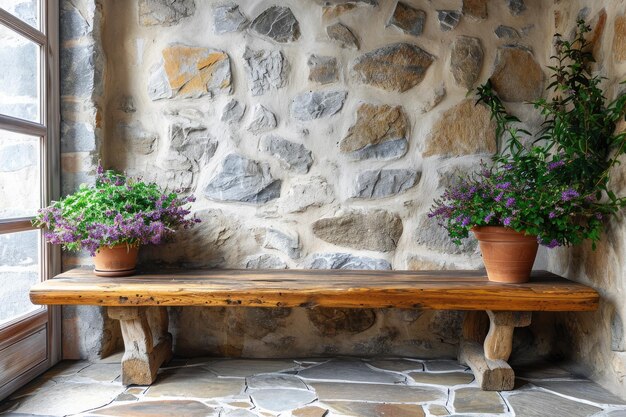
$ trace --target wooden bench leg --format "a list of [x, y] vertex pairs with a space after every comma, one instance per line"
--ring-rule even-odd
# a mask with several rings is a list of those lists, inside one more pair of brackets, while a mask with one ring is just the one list
[[530, 325], [531, 319], [531, 312], [487, 311], [487, 314], [479, 311], [468, 311], [465, 318], [459, 352], [459, 362], [470, 366], [481, 389], [490, 391], [513, 390], [515, 379], [514, 372], [507, 362], [512, 351], [513, 331], [515, 327], [524, 327]]
[[150, 385], [155, 379], [159, 367], [171, 359], [172, 355], [172, 337], [168, 330], [168, 315], [165, 307], [108, 307], [108, 316], [120, 322], [125, 348], [125, 352], [122, 361], [122, 381], [124, 385]]

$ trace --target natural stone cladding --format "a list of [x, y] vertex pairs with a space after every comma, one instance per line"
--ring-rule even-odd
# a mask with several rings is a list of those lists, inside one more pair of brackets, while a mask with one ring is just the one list
[[[456, 2], [353, 0], [296, 0], [272, 2], [233, 0], [141, 0], [137, 1], [61, 0], [63, 190], [71, 191], [82, 181], [93, 181], [97, 159], [112, 167], [197, 197], [192, 210], [204, 222], [179, 234], [173, 244], [142, 248], [141, 261], [154, 265], [225, 268], [413, 269], [465, 269], [481, 266], [474, 240], [458, 248], [447, 238], [444, 230], [426, 221], [428, 206], [443, 191], [449, 172], [469, 172], [496, 151], [495, 128], [484, 105], [477, 106], [468, 91], [491, 78], [495, 88], [518, 110], [522, 123], [531, 128], [536, 119], [521, 103], [541, 91], [551, 32], [543, 20], [551, 16], [550, 2], [465, 0]], [[455, 355], [460, 314], [388, 310], [362, 313], [340, 310], [308, 312], [302, 309], [281, 309], [279, 314], [263, 309], [176, 309], [170, 311], [176, 351], [180, 354], [270, 356], [291, 354], [303, 357], [319, 355]], [[67, 331], [65, 351], [71, 356], [93, 356], [116, 348], [120, 335], [101, 310], [94, 309], [82, 323], [75, 310], [66, 309]], [[620, 49], [606, 55], [623, 61], [623, 24], [607, 21], [605, 32]], [[22, 153], [10, 163], [17, 168], [26, 161]], [[89, 263], [89, 258], [76, 257], [74, 263]]]

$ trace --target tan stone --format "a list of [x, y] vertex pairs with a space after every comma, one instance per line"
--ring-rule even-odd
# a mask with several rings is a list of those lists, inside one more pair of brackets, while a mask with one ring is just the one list
[[614, 29], [613, 50], [613, 57], [615, 61], [619, 62], [626, 61], [626, 15], [624, 15], [615, 17]]
[[436, 388], [411, 386], [395, 384], [353, 383], [317, 382], [311, 382], [309, 385], [313, 387], [318, 395], [318, 398], [326, 404], [331, 405], [330, 401], [364, 401], [394, 403], [419, 403], [444, 400], [447, 396], [447, 392]]
[[291, 415], [294, 417], [325, 417], [328, 413], [327, 409], [315, 406], [308, 406], [291, 411]]
[[398, 215], [381, 210], [374, 210], [365, 212], [352, 212], [342, 216], [320, 219], [313, 224], [313, 232], [318, 238], [337, 245], [382, 252], [389, 252], [395, 249], [403, 231], [402, 221]]
[[463, 15], [466, 16], [477, 19], [486, 19], [488, 16], [488, 10], [487, 8], [488, 0], [463, 0], [463, 4], [462, 9]]
[[480, 75], [483, 64], [484, 53], [480, 39], [466, 36], [459, 36], [453, 43], [451, 48], [450, 65], [454, 80], [458, 85], [471, 90], [478, 79]]
[[229, 92], [231, 87], [231, 80], [230, 76], [224, 77], [218, 85], [214, 85], [215, 77], [220, 67], [225, 66], [229, 59], [228, 55], [223, 52], [201, 47], [193, 47], [179, 44], [175, 44], [166, 48], [162, 51], [163, 63], [164, 68], [170, 88], [174, 91], [176, 96], [185, 97], [197, 97], [208, 93], [210, 88], [218, 90], [225, 90]]
[[444, 406], [436, 404], [431, 404], [428, 408], [429, 413], [433, 416], [446, 416], [450, 415], [448, 409]]
[[495, 131], [495, 123], [490, 118], [490, 111], [483, 105], [475, 105], [474, 99], [466, 99], [445, 112], [435, 124], [428, 140], [423, 156], [426, 157], [435, 155], [456, 156], [487, 153], [492, 154], [497, 151], [497, 147]]
[[491, 77], [491, 81], [495, 90], [500, 98], [506, 102], [519, 102], [535, 100], [542, 95], [544, 85], [544, 73], [530, 51], [521, 47], [511, 46], [506, 46], [498, 49], [496, 58], [494, 71]]
[[382, 416], [389, 417], [424, 417], [425, 415], [421, 406], [412, 404], [398, 404], [376, 403], [346, 402], [329, 402], [328, 404], [342, 415], [358, 417], [378, 417]]
[[162, 401], [150, 401], [138, 402], [127, 404], [111, 406], [94, 411], [93, 414], [115, 417], [156, 417], [166, 415], [170, 415], [194, 417], [210, 417], [219, 415], [219, 411], [208, 406], [198, 401], [184, 400], [166, 400]]
[[366, 103], [362, 103], [357, 110], [357, 119], [354, 125], [349, 129], [347, 134], [340, 144], [340, 150], [343, 152], [352, 152], [363, 148], [369, 145], [376, 145], [388, 141], [404, 138], [407, 136], [408, 124], [408, 120], [403, 111], [401, 106], [392, 107], [388, 105], [383, 105], [379, 106]]
[[595, 22], [591, 31], [587, 36], [587, 40], [589, 43], [588, 48], [585, 50], [591, 52], [596, 62], [600, 62], [600, 55], [602, 44], [601, 40], [604, 33], [605, 25], [606, 27], [607, 15], [606, 11], [603, 7], [594, 19]]
[[344, 3], [346, 4], [330, 5], [324, 6], [322, 12], [322, 18], [328, 21], [337, 18], [345, 13], [350, 11], [356, 8], [358, 6], [354, 3]]
[[363, 83], [389, 91], [405, 92], [422, 82], [429, 67], [434, 62], [434, 57], [414, 44], [406, 43], [397, 43], [374, 50], [363, 55], [356, 60], [352, 71], [354, 78]]
[[454, 408], [457, 413], [492, 413], [494, 414], [506, 412], [506, 407], [498, 393], [493, 391], [483, 391], [477, 388], [462, 388], [455, 391]]
[[163, 57], [165, 61], [165, 68], [169, 78], [172, 88], [186, 88], [180, 92], [190, 91], [195, 88], [201, 88], [206, 78], [211, 75], [210, 67], [216, 63], [228, 58], [225, 53], [207, 53], [206, 48], [199, 48], [180, 46], [179, 45], [166, 48], [163, 52]]
[[457, 372], [439, 373], [417, 372], [413, 372], [408, 375], [419, 384], [426, 384], [448, 386], [467, 384], [471, 383], [474, 379], [473, 373]]
[[406, 268], [409, 270], [413, 270], [417, 271], [424, 270], [451, 270], [458, 269], [454, 265], [444, 261], [438, 261], [429, 259], [419, 256], [413, 256], [407, 260], [407, 264]]

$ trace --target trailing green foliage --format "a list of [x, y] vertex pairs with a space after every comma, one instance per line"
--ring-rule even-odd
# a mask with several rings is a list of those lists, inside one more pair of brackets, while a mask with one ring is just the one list
[[[600, 239], [604, 219], [619, 212], [626, 203], [626, 197], [618, 198], [608, 187], [610, 170], [619, 163], [619, 157], [626, 152], [626, 132], [616, 133], [616, 125], [625, 116], [626, 94], [608, 103], [600, 87], [603, 78], [591, 74], [590, 68], [593, 58], [584, 35], [591, 30], [581, 19], [578, 23], [573, 42], [566, 41], [559, 34], [555, 34], [556, 65], [548, 67], [552, 73], [547, 89], [551, 98], [537, 100], [532, 103], [541, 113], [544, 120], [540, 131], [534, 137], [530, 132], [519, 128], [520, 120], [508, 112], [489, 82], [478, 88], [478, 102], [487, 105], [496, 124], [497, 138], [506, 142], [503, 150], [493, 158], [493, 165], [489, 168], [483, 165], [480, 171], [469, 177], [461, 178], [436, 201], [429, 214], [445, 227], [457, 244], [474, 226], [501, 225], [536, 236], [541, 243], [550, 247], [578, 244], [588, 238], [594, 242]], [[535, 139], [530, 145], [521, 139], [522, 135]]]

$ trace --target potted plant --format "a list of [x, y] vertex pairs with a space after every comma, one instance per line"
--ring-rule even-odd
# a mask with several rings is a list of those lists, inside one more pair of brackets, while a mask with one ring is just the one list
[[616, 123], [625, 116], [626, 94], [608, 103], [600, 87], [603, 78], [590, 74], [590, 64], [594, 62], [584, 35], [591, 29], [579, 20], [573, 42], [568, 42], [555, 34], [556, 65], [551, 67], [550, 99], [539, 99], [532, 103], [541, 113], [544, 119], [541, 130], [531, 144], [522, 143], [521, 134], [532, 136], [529, 132], [515, 128], [520, 121], [508, 113], [488, 82], [478, 89], [479, 102], [486, 103], [497, 126], [496, 136], [505, 141], [505, 149], [494, 157], [491, 165], [481, 164], [480, 171], [459, 180], [436, 200], [428, 215], [438, 220], [457, 244], [473, 231], [479, 241], [489, 279], [502, 282], [523, 282], [528, 280], [539, 243], [550, 248], [579, 244], [588, 238], [594, 242], [600, 239], [604, 220], [619, 211], [626, 203], [626, 198], [619, 198], [608, 188], [610, 169], [619, 163], [618, 158], [625, 153], [626, 132], [616, 132]]
[[33, 221], [34, 226], [48, 228], [44, 235], [47, 241], [53, 244], [61, 244], [64, 249], [72, 251], [87, 250], [94, 258], [94, 274], [102, 276], [125, 276], [134, 274], [139, 246], [143, 244], [158, 244], [169, 238], [176, 229], [192, 227], [199, 219], [189, 217], [188, 204], [195, 201], [194, 196], [181, 197], [175, 192], [166, 193], [158, 185], [135, 180], [113, 171], [105, 171], [99, 165], [95, 185], [91, 186], [81, 185], [76, 192], [40, 210]]

